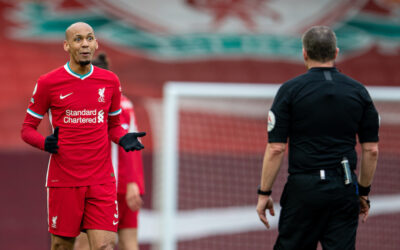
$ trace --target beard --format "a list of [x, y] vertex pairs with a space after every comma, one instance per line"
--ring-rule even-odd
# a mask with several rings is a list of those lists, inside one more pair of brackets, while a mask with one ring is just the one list
[[80, 66], [85, 66], [91, 63], [91, 61], [89, 60], [85, 60], [87, 61], [79, 61]]

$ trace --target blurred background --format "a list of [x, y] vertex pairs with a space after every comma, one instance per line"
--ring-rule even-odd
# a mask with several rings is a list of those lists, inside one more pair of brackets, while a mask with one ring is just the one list
[[[330, 25], [336, 33], [340, 50], [337, 66], [339, 70], [368, 86], [385, 86], [398, 87], [400, 83], [400, 0], [129, 0], [38, 0], [34, 1], [2, 0], [0, 4], [0, 140], [0, 235], [1, 249], [49, 249], [50, 238], [47, 231], [45, 178], [48, 159], [48, 154], [32, 148], [20, 139], [20, 130], [33, 89], [39, 76], [65, 64], [69, 58], [62, 46], [66, 27], [77, 21], [87, 22], [94, 28], [99, 44], [99, 51], [106, 52], [111, 62], [110, 68], [119, 76], [123, 91], [134, 103], [140, 130], [149, 133], [143, 140], [145, 147], [143, 151], [146, 187], [145, 203], [139, 227], [140, 249], [150, 249], [156, 245], [160, 237], [158, 225], [160, 208], [156, 204], [163, 194], [156, 182], [160, 171], [160, 148], [163, 131], [163, 87], [169, 81], [229, 83], [279, 84], [305, 71], [301, 50], [301, 34], [312, 25]], [[209, 215], [219, 215], [219, 209], [252, 207], [252, 220], [257, 221], [255, 209], [257, 197], [255, 192], [260, 178], [262, 158], [267, 139], [266, 118], [270, 103], [260, 101], [225, 103], [204, 100], [194, 101], [190, 99], [182, 102], [179, 121], [179, 160], [177, 209], [190, 218], [197, 210]], [[399, 142], [400, 106], [398, 102], [377, 104], [379, 111], [386, 114], [382, 120], [380, 161], [372, 192], [382, 209], [372, 214], [367, 224], [359, 225], [357, 249], [397, 249], [400, 245], [400, 173]], [[258, 221], [256, 226], [227, 226], [216, 231], [206, 229], [179, 236], [178, 249], [270, 249], [276, 237], [276, 226], [267, 232]], [[287, 174], [282, 169], [273, 196], [277, 203]], [[243, 108], [262, 109], [256, 116], [242, 112], [240, 116], [233, 111]], [[49, 124], [44, 120], [39, 129], [43, 135], [49, 134]], [[181, 231], [200, 225], [186, 220]], [[218, 113], [206, 112], [223, 106]], [[238, 210], [237, 219], [245, 212]]]

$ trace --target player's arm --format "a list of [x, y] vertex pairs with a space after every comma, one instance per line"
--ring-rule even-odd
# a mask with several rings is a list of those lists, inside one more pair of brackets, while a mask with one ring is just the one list
[[[126, 194], [125, 198], [128, 206], [132, 211], [137, 211], [142, 205], [143, 201], [140, 195], [140, 191], [139, 187], [137, 183], [138, 181], [138, 177], [135, 172], [135, 160], [134, 162], [135, 153], [139, 153], [139, 151], [129, 152], [124, 152], [122, 147], [117, 150], [119, 150], [119, 155], [120, 159], [118, 167], [120, 173], [124, 173], [124, 177], [127, 183], [126, 186]], [[118, 177], [121, 178], [123, 177]]]
[[126, 152], [130, 151], [139, 150], [143, 149], [144, 147], [137, 138], [147, 135], [145, 132], [131, 133], [126, 133], [120, 125], [120, 118], [119, 116], [121, 112], [121, 107], [120, 103], [121, 97], [121, 92], [120, 83], [117, 77], [115, 80], [115, 86], [114, 91], [112, 97], [110, 109], [108, 115], [108, 132], [110, 137], [112, 141], [119, 145], [123, 147]]
[[[134, 180], [133, 180], [138, 186], [140, 193], [140, 195], [143, 195], [145, 191], [144, 180], [143, 164], [142, 157], [142, 152], [140, 151], [135, 151], [132, 153], [133, 159], [133, 172]], [[131, 109], [129, 113], [129, 119], [130, 117], [129, 126], [129, 132], [137, 132], [138, 130], [138, 126], [136, 117], [132, 102], [131, 104], [130, 102], [132, 108]]]
[[127, 177], [127, 181], [128, 181], [126, 189], [126, 199], [128, 207], [133, 211], [138, 210], [143, 205], [143, 201], [141, 196], [144, 192], [143, 167], [141, 155], [141, 151], [135, 151], [128, 153], [132, 156], [132, 160], [130, 162], [129, 171], [126, 172], [128, 176]]
[[135, 179], [134, 182], [138, 185], [140, 193], [140, 195], [143, 195], [145, 193], [144, 174], [143, 167], [142, 152], [140, 151], [135, 151], [131, 154], [133, 154], [133, 167]]
[[[120, 173], [124, 172], [127, 184], [126, 185], [126, 195], [125, 197], [127, 205], [133, 212], [139, 210], [143, 203], [142, 199], [140, 195], [140, 190], [138, 184], [138, 175], [136, 174], [135, 167], [136, 162], [135, 159], [136, 155], [141, 151], [128, 152], [124, 152], [122, 146], [119, 150], [119, 156], [124, 158], [122, 161], [122, 158], [119, 162]], [[125, 132], [137, 132], [137, 127], [135, 123], [135, 119], [133, 111], [133, 104], [126, 99], [121, 102], [122, 112], [120, 116], [121, 122], [128, 126], [121, 126]], [[124, 169], [122, 172], [122, 167]]]
[[134, 151], [129, 153], [132, 157], [131, 166], [128, 176], [127, 181], [128, 181], [126, 193], [126, 199], [128, 207], [133, 211], [139, 210], [143, 203], [141, 196], [144, 192], [143, 167], [141, 155], [141, 151]]
[[58, 130], [53, 134], [45, 138], [37, 131], [37, 127], [38, 127], [45, 114], [49, 108], [49, 101], [48, 88], [42, 84], [39, 80], [35, 87], [31, 100], [27, 110], [27, 113], [24, 120], [21, 131], [21, 138], [27, 143], [39, 149], [47, 151], [51, 153], [57, 153], [58, 145]]
[[[143, 201], [140, 195], [144, 192], [144, 187], [142, 187], [143, 183], [143, 170], [142, 172], [143, 167], [141, 155], [141, 151], [135, 151], [130, 153], [132, 156], [132, 161], [131, 171], [132, 169], [131, 177], [128, 181], [127, 188], [126, 200], [129, 207], [132, 211], [138, 210], [143, 205]], [[138, 127], [136, 121], [135, 112], [134, 114], [133, 104], [129, 101], [129, 107], [130, 107], [128, 115], [129, 119], [129, 132], [138, 132]]]
[[33, 117], [31, 115], [27, 114], [24, 121], [21, 131], [21, 136], [24, 141], [29, 144], [35, 147], [48, 152], [54, 154], [58, 153], [58, 126], [54, 131], [54, 133], [44, 138], [37, 130], [38, 125], [39, 125], [41, 120]]
[[133, 182], [128, 182], [130, 183], [127, 183], [126, 197], [126, 201], [128, 206], [132, 211], [136, 211], [139, 210], [143, 203], [142, 199], [140, 195], [140, 191], [138, 186], [137, 183]]
[[21, 138], [27, 143], [33, 146], [42, 150], [44, 150], [44, 147], [45, 139], [37, 130], [37, 128], [41, 121], [41, 119], [36, 118], [27, 113], [24, 120], [21, 131]]
[[119, 116], [119, 114], [115, 115], [111, 115], [108, 120], [109, 131], [108, 132], [110, 136], [112, 141], [124, 148], [126, 152], [143, 149], [144, 147], [141, 143], [138, 138], [145, 136], [147, 134], [144, 132], [134, 132], [126, 133], [120, 125]]

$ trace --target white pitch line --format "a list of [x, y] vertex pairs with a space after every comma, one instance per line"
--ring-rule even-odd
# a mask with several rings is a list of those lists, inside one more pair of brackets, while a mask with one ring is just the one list
[[[239, 233], [253, 231], [267, 230], [258, 217], [255, 209], [257, 204], [253, 206], [231, 207], [223, 208], [201, 209], [186, 211], [181, 211], [177, 213], [176, 226], [177, 240], [188, 240], [217, 235]], [[144, 209], [139, 214], [139, 241], [142, 243], [151, 243], [159, 241], [160, 222], [158, 213]], [[379, 195], [370, 197], [371, 203], [370, 217], [374, 216], [400, 213], [400, 194], [394, 195]], [[277, 228], [278, 220], [280, 212], [280, 204], [274, 203], [275, 217], [267, 215], [272, 229]]]
[[396, 194], [398, 195], [384, 195], [370, 196], [371, 204], [370, 216], [385, 215], [385, 214], [398, 213], [400, 212], [400, 195]]

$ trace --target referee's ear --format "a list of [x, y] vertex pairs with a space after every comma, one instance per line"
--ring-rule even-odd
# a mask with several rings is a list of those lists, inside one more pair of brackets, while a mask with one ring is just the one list
[[335, 58], [333, 59], [336, 59], [339, 53], [340, 49], [338, 48], [336, 48], [335, 54]]
[[308, 60], [308, 56], [307, 52], [304, 47], [302, 49], [304, 61], [307, 61]]

